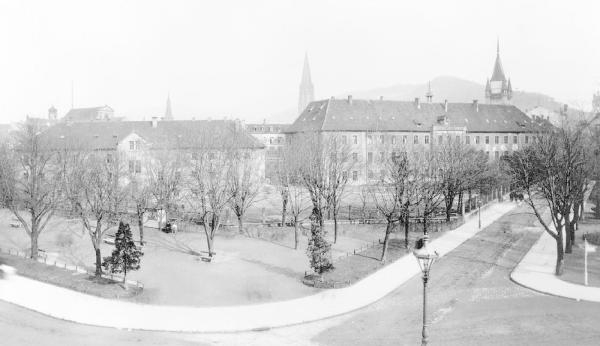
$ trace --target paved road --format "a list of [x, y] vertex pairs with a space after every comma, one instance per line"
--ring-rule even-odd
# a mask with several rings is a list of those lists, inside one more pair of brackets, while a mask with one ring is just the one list
[[[509, 280], [509, 274], [539, 236], [540, 229], [535, 227], [533, 216], [524, 213], [524, 208], [520, 208], [505, 216], [446, 256], [433, 266], [430, 283], [430, 345], [600, 345], [600, 304], [580, 302], [538, 294], [515, 284]], [[354, 345], [416, 345], [420, 343], [422, 284], [420, 278], [414, 278], [384, 299], [357, 313], [342, 324], [323, 331], [313, 339], [320, 345], [347, 345], [350, 339]]]
[[[600, 345], [600, 304], [586, 303], [542, 295], [518, 286], [509, 280], [509, 273], [541, 233], [534, 226], [533, 217], [523, 214], [523, 209], [517, 209], [463, 244], [434, 265], [430, 282], [430, 345]], [[415, 277], [382, 300], [364, 309], [335, 318], [303, 325], [260, 332], [231, 334], [184, 334], [118, 330], [80, 325], [50, 318], [0, 301], [0, 345], [11, 345], [235, 345], [416, 345], [420, 343], [422, 284], [420, 278]]]

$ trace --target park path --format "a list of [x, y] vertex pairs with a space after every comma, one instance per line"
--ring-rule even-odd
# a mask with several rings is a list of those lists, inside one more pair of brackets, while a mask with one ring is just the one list
[[[297, 324], [328, 318], [362, 308], [384, 297], [420, 272], [418, 265], [412, 255], [407, 255], [353, 285], [345, 288], [325, 290], [313, 295], [292, 300], [252, 305], [220, 307], [191, 307], [146, 305], [99, 298], [18, 276], [0, 282], [0, 299], [56, 318], [85, 324], [108, 327], [163, 331], [207, 332], [232, 332], [265, 329]], [[472, 214], [463, 225], [433, 241], [431, 245], [442, 257], [479, 232], [477, 214]], [[481, 212], [482, 229], [486, 227], [514, 208], [514, 203], [504, 202], [491, 205]]]

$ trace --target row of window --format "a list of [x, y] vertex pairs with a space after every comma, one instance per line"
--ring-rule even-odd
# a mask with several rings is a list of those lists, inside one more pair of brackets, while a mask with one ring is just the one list
[[[404, 135], [400, 136], [392, 135], [390, 143], [393, 145], [397, 144], [400, 139], [402, 144], [407, 144], [409, 139], [409, 135]], [[377, 138], [377, 144], [385, 144], [385, 136], [380, 134]], [[374, 135], [367, 135], [367, 144], [374, 144]], [[509, 144], [510, 136], [506, 135], [502, 138], [502, 144]], [[512, 135], [512, 144], [518, 144], [519, 140], [517, 135]], [[481, 144], [481, 136], [474, 136], [474, 144]], [[348, 139], [346, 135], [342, 135], [341, 138], [342, 144], [348, 144]], [[352, 135], [352, 144], [358, 144], [358, 135]], [[419, 135], [413, 135], [413, 144], [419, 144]], [[465, 140], [465, 144], [471, 144], [471, 135], [464, 136]], [[437, 144], [443, 144], [444, 139], [444, 135], [439, 135]], [[429, 135], [424, 135], [424, 144], [430, 144]], [[494, 136], [494, 144], [500, 144], [500, 136]], [[490, 144], [490, 136], [484, 136], [485, 144]], [[524, 136], [524, 143], [529, 144], [529, 136]], [[460, 135], [455, 137], [457, 142], [463, 142]], [[451, 142], [451, 136], [447, 136], [447, 142]]]

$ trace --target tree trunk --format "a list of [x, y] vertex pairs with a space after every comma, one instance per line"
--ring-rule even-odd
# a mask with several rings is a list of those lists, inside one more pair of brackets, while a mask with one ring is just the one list
[[334, 228], [334, 244], [337, 242], [338, 232], [337, 212], [334, 208], [333, 212]]
[[556, 239], [555, 237], [557, 249], [557, 255], [555, 271], [555, 275], [559, 276], [562, 275], [563, 271], [564, 254], [563, 249], [562, 232], [559, 231], [557, 237]]
[[96, 260], [95, 267], [95, 275], [96, 277], [100, 277], [102, 274], [102, 262], [101, 251], [99, 247], [95, 247], [95, 256]]
[[213, 254], [213, 238], [212, 240], [210, 236], [207, 231], [206, 233], [207, 239], [207, 245], [209, 256], [210, 257], [212, 258]]
[[389, 236], [393, 228], [393, 222], [389, 219], [386, 228], [384, 240], [382, 248], [381, 262], [385, 263], [387, 250], [389, 241]]
[[572, 229], [572, 225], [570, 221], [568, 219], [566, 220], [565, 221], [565, 230], [566, 234], [565, 241], [565, 253], [572, 253], [572, 241], [571, 234], [574, 233]]
[[406, 215], [404, 221], [404, 226], [405, 244], [405, 248], [408, 249], [409, 245], [409, 219], [408, 215]]
[[30, 237], [31, 242], [30, 247], [30, 258], [33, 259], [37, 259], [38, 255], [38, 242], [39, 234], [37, 230], [32, 227], [32, 231]]
[[461, 215], [464, 215], [463, 200], [463, 193], [462, 190], [459, 194], [458, 203], [457, 209], [460, 211]]
[[294, 217], [293, 225], [294, 223], [294, 249], [297, 250], [298, 248], [299, 240], [299, 236], [298, 223], [296, 219]]
[[285, 227], [286, 219], [287, 205], [288, 201], [287, 198], [283, 198], [282, 203], [282, 212], [281, 223], [282, 227]]
[[137, 211], [138, 221], [138, 225], [140, 237], [140, 245], [144, 245], [144, 222], [143, 224], [144, 211], [138, 205]]
[[243, 219], [242, 215], [237, 215], [238, 223], [239, 233], [242, 234], [243, 234], [243, 222], [242, 217]]

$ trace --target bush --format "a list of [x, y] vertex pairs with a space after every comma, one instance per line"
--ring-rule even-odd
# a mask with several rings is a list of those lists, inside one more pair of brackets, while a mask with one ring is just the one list
[[594, 245], [599, 245], [600, 247], [600, 233], [592, 233], [585, 235], [585, 236], [588, 242]]

